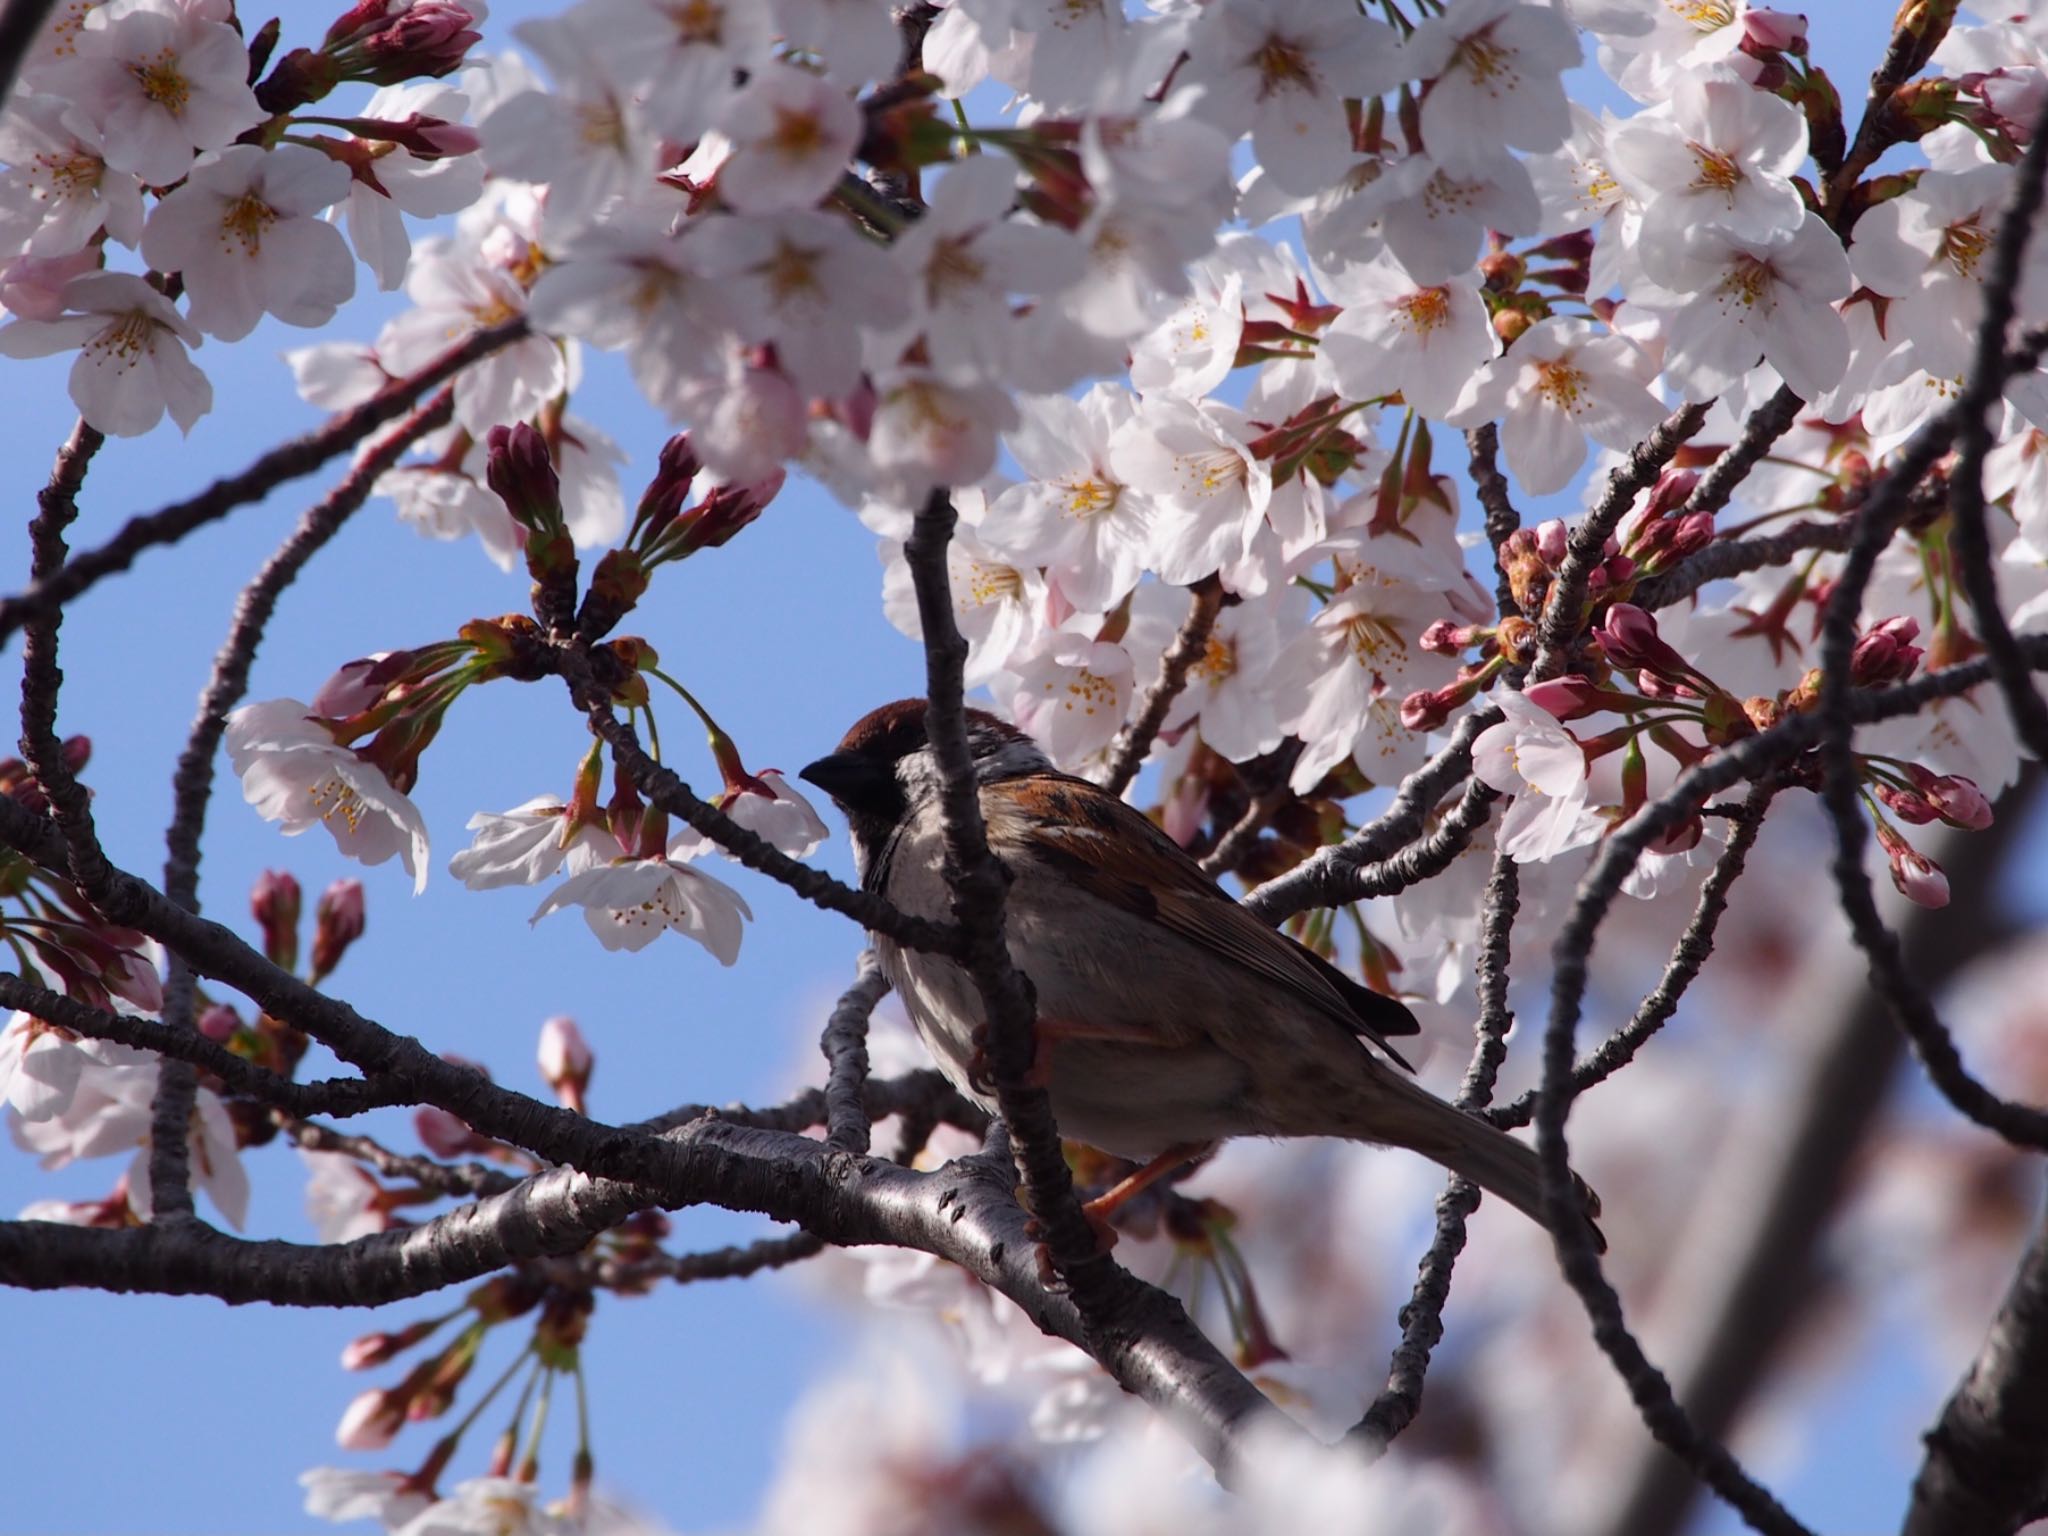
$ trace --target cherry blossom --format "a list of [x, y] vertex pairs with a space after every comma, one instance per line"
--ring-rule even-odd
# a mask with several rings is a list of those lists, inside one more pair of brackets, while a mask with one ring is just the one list
[[348, 195], [350, 180], [345, 167], [312, 149], [288, 144], [269, 150], [237, 144], [203, 158], [151, 214], [142, 236], [142, 254], [157, 269], [181, 273], [191, 299], [190, 318], [200, 329], [229, 342], [247, 335], [266, 312], [296, 326], [324, 325], [355, 290], [353, 262], [340, 232], [315, 216]]
[[1615, 450], [1625, 450], [1662, 419], [1664, 412], [1647, 387], [1656, 370], [1640, 350], [1619, 336], [1601, 334], [1591, 322], [1572, 318], [1551, 318], [1538, 322], [1520, 337], [1506, 355], [1489, 363], [1447, 420], [1460, 425], [1498, 417], [1507, 464], [1532, 493], [1542, 494], [1563, 488], [1584, 461], [1586, 436]]
[[720, 169], [720, 198], [740, 213], [761, 213], [812, 206], [836, 183], [861, 132], [861, 113], [843, 90], [813, 72], [772, 62], [755, 71], [720, 113], [719, 127], [733, 142], [732, 154]]
[[475, 203], [484, 188], [484, 169], [469, 130], [454, 127], [468, 108], [467, 96], [445, 86], [426, 82], [381, 88], [364, 105], [361, 117], [376, 123], [428, 119], [443, 125], [431, 137], [444, 142], [433, 154], [423, 154], [402, 140], [357, 137], [354, 145], [369, 162], [369, 173], [353, 175], [341, 212], [353, 249], [384, 291], [398, 289], [404, 281], [412, 248], [405, 217], [428, 218], [454, 213]]
[[[515, 277], [475, 258], [442, 237], [420, 242], [408, 272], [404, 291], [416, 307], [391, 319], [379, 333], [375, 347], [384, 366], [396, 374], [417, 371], [472, 332], [520, 317], [527, 311], [526, 292]], [[479, 439], [492, 426], [532, 416], [565, 387], [569, 372], [562, 345], [547, 335], [530, 335], [506, 346], [456, 377], [455, 411], [458, 422]]]
[[492, 71], [493, 97], [477, 121], [484, 156], [492, 172], [550, 185], [544, 224], [549, 233], [573, 234], [619, 199], [648, 185], [659, 158], [657, 135], [638, 96], [598, 56], [588, 25], [572, 17], [538, 18], [520, 23], [514, 33], [544, 64], [557, 83], [552, 91], [509, 59], [496, 61]]
[[1020, 426], [1005, 439], [1027, 478], [994, 499], [992, 532], [1009, 552], [1044, 569], [1066, 600], [1083, 610], [1105, 612], [1137, 583], [1152, 551], [1158, 510], [1150, 497], [1121, 483], [1110, 466], [1111, 446], [1118, 431], [1133, 420], [1138, 406], [1127, 390], [1099, 383], [1078, 401], [1062, 396], [1029, 397], [1019, 402]]
[[[1012, 665], [1012, 659], [1035, 642], [1045, 621], [1047, 584], [1037, 567], [992, 549], [974, 534], [961, 529], [948, 544], [948, 571], [955, 621], [971, 649], [964, 673], [971, 685], [984, 684]], [[910, 639], [922, 638], [921, 619], [901, 539], [885, 539], [879, 552], [884, 565], [883, 608], [890, 621]]]
[[[740, 825], [792, 858], [808, 858], [830, 835], [829, 829], [806, 798], [791, 786], [779, 770], [765, 769], [720, 796], [717, 806]], [[722, 851], [716, 843], [694, 828], [686, 828], [670, 845], [669, 858], [687, 861], [709, 852]]]
[[1218, 0], [1204, 9], [1188, 37], [1189, 65], [1180, 80], [1205, 92], [1198, 110], [1230, 134], [1250, 133], [1260, 164], [1288, 191], [1309, 195], [1336, 181], [1352, 157], [1344, 98], [1373, 96], [1398, 84], [1407, 67], [1393, 29], [1348, 7], [1330, 7], [1313, 0]]
[[[1849, 263], [1836, 237], [1818, 216], [1807, 212], [1793, 230], [1754, 240], [1714, 224], [1693, 227], [1681, 240], [1644, 243], [1642, 258], [1649, 276], [1687, 298], [1673, 307], [1666, 329], [1665, 373], [1690, 399], [1707, 400], [1730, 388], [1763, 357], [1802, 398], [1815, 398], [1838, 382], [1850, 359], [1848, 330], [1834, 306], [1850, 292]], [[1652, 295], [1644, 294], [1644, 303], [1661, 303]]]
[[766, 60], [773, 23], [768, 7], [757, 0], [584, 0], [571, 15], [584, 27], [597, 55], [621, 83], [643, 89], [647, 111], [660, 132], [679, 143], [693, 143], [712, 127], [734, 88], [735, 71], [753, 71]]
[[225, 741], [231, 764], [242, 781], [245, 798], [267, 820], [282, 822], [285, 835], [297, 835], [316, 825], [325, 825], [345, 855], [373, 866], [396, 856], [413, 879], [415, 892], [423, 888], [428, 874], [428, 836], [423, 819], [411, 800], [393, 786], [383, 771], [344, 746], [295, 699], [281, 698], [241, 707], [228, 716]]
[[1474, 372], [1493, 357], [1498, 346], [1478, 289], [1477, 272], [1467, 272], [1441, 284], [1418, 285], [1395, 262], [1384, 260], [1345, 268], [1329, 276], [1325, 285], [1346, 308], [1324, 333], [1319, 347], [1345, 397], [1358, 400], [1399, 392], [1406, 403], [1427, 415], [1442, 416], [1450, 410]]
[[587, 923], [607, 950], [642, 950], [666, 929], [675, 931], [700, 943], [726, 967], [736, 962], [745, 921], [752, 919], [751, 909], [735, 890], [691, 865], [670, 859], [631, 859], [590, 868], [567, 879], [535, 911], [533, 922], [568, 906], [582, 906]]
[[448, 872], [471, 889], [479, 890], [541, 883], [567, 867], [571, 874], [584, 872], [616, 853], [616, 842], [594, 827], [571, 825], [568, 804], [543, 794], [502, 813], [478, 812], [466, 824], [476, 835], [470, 847], [451, 857]]
[[1194, 405], [1170, 397], [1144, 398], [1135, 413], [1118, 430], [1110, 446], [1110, 466], [1121, 481], [1152, 500], [1157, 508], [1152, 564], [1162, 579], [1174, 584], [1187, 584], [1248, 556], [1273, 494], [1270, 468], [1250, 453], [1251, 425], [1241, 413], [1219, 404]]
[[304, 1472], [298, 1481], [306, 1490], [305, 1508], [308, 1515], [343, 1524], [375, 1519], [389, 1531], [400, 1528], [426, 1509], [431, 1499], [411, 1486], [401, 1474], [348, 1468], [316, 1467]]
[[142, 225], [142, 188], [136, 176], [107, 168], [96, 135], [70, 126], [64, 101], [56, 97], [16, 94], [0, 120], [0, 216], [0, 249], [44, 258], [80, 250], [103, 227], [109, 238], [131, 247], [139, 241]]
[[70, 371], [69, 391], [82, 416], [95, 428], [113, 436], [139, 436], [153, 429], [167, 412], [185, 433], [213, 406], [212, 385], [191, 361], [185, 349], [201, 344], [200, 332], [158, 290], [138, 276], [96, 271], [68, 281], [63, 290], [64, 315], [48, 320], [18, 319], [0, 330], [0, 356], [28, 359], [78, 347], [80, 354]]
[[73, 55], [38, 72], [37, 87], [70, 101], [77, 119], [98, 134], [107, 166], [136, 174], [149, 186], [168, 186], [187, 172], [197, 152], [222, 147], [266, 116], [250, 89], [248, 49], [236, 31], [219, 20], [174, 7], [131, 9], [100, 26], [86, 26], [76, 34]]
[[841, 86], [855, 86], [888, 76], [896, 65], [902, 47], [886, 0], [769, 0], [777, 29], [791, 46], [822, 56], [828, 79]]
[[382, 1190], [376, 1179], [351, 1157], [337, 1153], [312, 1151], [301, 1147], [298, 1153], [309, 1171], [305, 1199], [307, 1215], [322, 1242], [345, 1242], [392, 1228], [390, 1216], [375, 1203]]
[[1129, 654], [1120, 646], [1055, 633], [1015, 665], [1009, 703], [1018, 723], [1037, 737], [1056, 763], [1071, 770], [1108, 744], [1122, 724], [1133, 694], [1133, 666]]
[[1553, 8], [1518, 0], [1463, 0], [1454, 8], [1422, 20], [1402, 47], [1401, 62], [1407, 73], [1432, 80], [1419, 114], [1423, 136], [1437, 162], [1454, 171], [1487, 164], [1503, 145], [1537, 152], [1557, 149], [1572, 127], [1560, 73], [1580, 63], [1579, 43], [1569, 22]]
[[1605, 159], [1643, 211], [1642, 238], [1653, 242], [1682, 239], [1699, 221], [1711, 221], [1737, 236], [1762, 240], [1797, 227], [1805, 210], [1791, 178], [1807, 157], [1807, 128], [1799, 110], [1733, 76], [1686, 76], [1677, 83], [1665, 111], [1646, 111], [1612, 127], [1605, 136]]

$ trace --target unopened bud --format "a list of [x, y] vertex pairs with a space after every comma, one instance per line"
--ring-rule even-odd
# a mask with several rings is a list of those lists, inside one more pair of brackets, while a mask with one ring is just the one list
[[1785, 52], [1803, 56], [1807, 51], [1807, 19], [1804, 15], [1751, 6], [1741, 16], [1743, 35], [1741, 46], [1744, 52]]
[[357, 1396], [346, 1408], [336, 1431], [336, 1442], [345, 1450], [378, 1450], [390, 1444], [405, 1420], [406, 1400], [384, 1389], [371, 1389]]
[[1566, 525], [1561, 519], [1551, 518], [1539, 523], [1535, 531], [1537, 554], [1553, 570], [1561, 566], [1567, 556], [1569, 533]]
[[701, 472], [701, 465], [687, 432], [670, 437], [661, 449], [656, 473], [643, 492], [636, 511], [629, 545], [643, 549], [666, 530], [679, 514], [695, 477]]
[[1936, 775], [1916, 764], [1908, 768], [1909, 776], [1918, 790], [1943, 821], [1964, 830], [1981, 830], [1991, 825], [1994, 818], [1990, 802], [1973, 780], [1959, 775]]
[[416, 1110], [414, 1117], [415, 1132], [422, 1144], [437, 1157], [452, 1158], [490, 1152], [495, 1144], [475, 1133], [465, 1122], [449, 1112], [430, 1105]]
[[236, 1010], [225, 1004], [213, 1004], [206, 1008], [197, 1019], [196, 1024], [199, 1033], [216, 1043], [225, 1044], [241, 1030], [242, 1022]]
[[1888, 784], [1879, 783], [1872, 786], [1876, 798], [1904, 823], [1915, 825], [1924, 825], [1939, 819], [1939, 811], [1929, 800], [1914, 791], [1901, 789]]
[[1605, 654], [1615, 665], [1631, 669], [1661, 670], [1664, 657], [1670, 650], [1661, 639], [1654, 618], [1645, 610], [1630, 603], [1616, 603], [1609, 607], [1597, 637]]
[[1895, 829], [1880, 819], [1876, 823], [1877, 838], [1890, 863], [1890, 873], [1895, 886], [1908, 900], [1927, 908], [1946, 907], [1950, 898], [1949, 881], [1938, 863], [1911, 847]]
[[312, 979], [316, 982], [333, 972], [349, 948], [364, 932], [366, 921], [364, 890], [359, 880], [345, 878], [334, 881], [323, 892], [316, 910], [316, 929], [312, 957]]
[[492, 426], [487, 435], [486, 479], [492, 491], [500, 497], [515, 521], [532, 532], [554, 532], [564, 528], [559, 481], [545, 438], [529, 423], [522, 421], [509, 426]]
[[376, 653], [344, 664], [316, 692], [307, 710], [310, 714], [336, 720], [348, 718], [370, 708], [380, 701], [390, 683], [407, 669], [413, 659], [410, 651]]
[[1457, 655], [1474, 645], [1485, 634], [1480, 626], [1460, 626], [1447, 619], [1439, 619], [1428, 625], [1417, 641], [1422, 650], [1436, 654]]
[[1577, 719], [1602, 708], [1602, 691], [1590, 680], [1575, 673], [1530, 684], [1523, 689], [1525, 699], [1561, 721]]
[[82, 773], [92, 757], [92, 743], [90, 737], [83, 734], [79, 734], [63, 739], [60, 750], [61, 760], [68, 771], [74, 775]]
[[594, 1065], [594, 1055], [573, 1019], [566, 1016], [554, 1016], [544, 1021], [540, 1032], [537, 1058], [540, 1074], [564, 1106], [578, 1113], [585, 1113], [585, 1097]]
[[302, 892], [298, 881], [288, 872], [267, 869], [256, 881], [251, 891], [251, 911], [263, 934], [265, 955], [273, 965], [287, 971], [296, 970], [299, 941], [298, 933], [302, 910]]
[[1852, 652], [1850, 666], [1852, 684], [1861, 687], [1874, 687], [1907, 680], [1918, 667], [1924, 653], [1912, 642], [1918, 637], [1919, 625], [1910, 617], [1901, 615], [1887, 619], [1858, 639]]
[[473, 29], [477, 16], [469, 7], [446, 0], [360, 0], [329, 28], [323, 47], [344, 69], [347, 77], [382, 85], [398, 84], [418, 76], [441, 77], [457, 71], [481, 35]]

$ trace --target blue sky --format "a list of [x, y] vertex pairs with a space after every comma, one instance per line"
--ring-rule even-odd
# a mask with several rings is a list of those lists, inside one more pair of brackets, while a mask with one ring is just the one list
[[[574, 1013], [600, 1055], [591, 1108], [609, 1119], [636, 1119], [683, 1100], [769, 1100], [816, 1074], [815, 1033], [825, 1005], [849, 975], [859, 935], [766, 882], [733, 872], [757, 914], [737, 966], [724, 971], [694, 946], [666, 939], [639, 955], [607, 955], [573, 914], [529, 927], [535, 892], [466, 893], [444, 871], [469, 814], [564, 790], [587, 737], [560, 691], [500, 683], [465, 697], [427, 758], [416, 796], [435, 837], [433, 877], [417, 900], [395, 863], [368, 872], [344, 862], [320, 833], [288, 842], [251, 814], [228, 776], [213, 803], [201, 893], [209, 915], [245, 927], [249, 883], [265, 867], [291, 869], [311, 896], [337, 875], [362, 875], [369, 894], [369, 933], [334, 983], [364, 1013], [534, 1090], [534, 1032], [548, 1013]], [[431, 1311], [432, 1299], [369, 1316], [227, 1307], [209, 1300], [0, 1293], [9, 1382], [7, 1526], [49, 1532], [240, 1534], [324, 1528], [301, 1514], [296, 1473], [313, 1464], [397, 1465], [424, 1451], [431, 1436], [408, 1434], [390, 1459], [338, 1453], [332, 1424], [354, 1391], [391, 1373], [345, 1376], [333, 1362], [348, 1338]], [[630, 625], [719, 716], [754, 767], [798, 768], [871, 704], [919, 690], [922, 658], [881, 616], [875, 543], [849, 512], [809, 486], [793, 484], [757, 526], [730, 546], [665, 573]], [[588, 1340], [600, 1479], [691, 1532], [744, 1523], [778, 1454], [783, 1416], [806, 1380], [849, 1354], [849, 1331], [790, 1278], [688, 1287], [600, 1307]], [[154, 878], [160, 870], [169, 774], [236, 592], [330, 475], [296, 485], [101, 585], [66, 616], [64, 731], [90, 734], [100, 830], [116, 862]], [[307, 696], [338, 663], [360, 654], [449, 637], [466, 618], [523, 609], [526, 581], [501, 575], [472, 543], [430, 544], [395, 526], [390, 502], [372, 502], [285, 599], [254, 672], [251, 697]], [[215, 382], [217, 409], [184, 441], [167, 427], [140, 441], [111, 441], [92, 468], [74, 544], [98, 544], [129, 515], [185, 494], [318, 418], [296, 400], [277, 354], [313, 338], [270, 323], [245, 342], [196, 354]], [[1804, 1515], [1834, 1529], [1892, 1524], [1903, 1492], [1903, 1466], [1878, 1478], [1852, 1448], [1910, 1443], [1936, 1388], [1880, 1358], [1820, 1424], [1811, 1467], [1784, 1490]], [[21, 523], [72, 416], [59, 361], [13, 364], [0, 431], [0, 483], [18, 514], [0, 534], [0, 587], [16, 588], [27, 563]], [[629, 504], [668, 430], [608, 359], [594, 355], [575, 405], [627, 448]], [[1853, 113], [1890, 7], [1834, 0], [1804, 7]], [[279, 1146], [252, 1154], [252, 1233], [308, 1238], [297, 1158]], [[44, 1176], [13, 1149], [0, 1149], [0, 1211], [43, 1197], [101, 1194], [118, 1168], [108, 1161]], [[758, 1219], [695, 1211], [676, 1217], [678, 1249], [742, 1240], [766, 1229]], [[678, 769], [704, 787], [716, 778], [685, 715], [666, 710], [664, 740]], [[370, 338], [392, 301], [371, 296], [331, 334]], [[509, 21], [553, 7], [500, 2], [490, 23], [495, 43]], [[365, 1127], [404, 1142], [403, 1118], [386, 1112]], [[566, 1441], [560, 1441], [546, 1483], [566, 1481]], [[851, 875], [837, 838], [818, 859]]]

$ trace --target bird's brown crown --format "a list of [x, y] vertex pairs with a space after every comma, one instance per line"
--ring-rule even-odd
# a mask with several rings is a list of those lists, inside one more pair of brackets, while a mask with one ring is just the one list
[[[884, 762], [895, 762], [927, 746], [927, 700], [909, 697], [876, 708], [856, 722], [839, 743], [838, 752], [860, 754]], [[991, 748], [1031, 739], [1014, 726], [985, 711], [972, 708], [965, 710], [970, 745], [977, 757], [986, 755]]]

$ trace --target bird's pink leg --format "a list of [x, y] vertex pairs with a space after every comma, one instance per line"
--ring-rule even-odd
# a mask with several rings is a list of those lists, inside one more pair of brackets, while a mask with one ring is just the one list
[[1114, 1245], [1118, 1237], [1111, 1222], [1116, 1212], [1131, 1200], [1164, 1177], [1187, 1163], [1208, 1155], [1216, 1144], [1211, 1141], [1174, 1144], [1120, 1181], [1103, 1194], [1083, 1204], [1083, 1213], [1099, 1235], [1104, 1252]]

